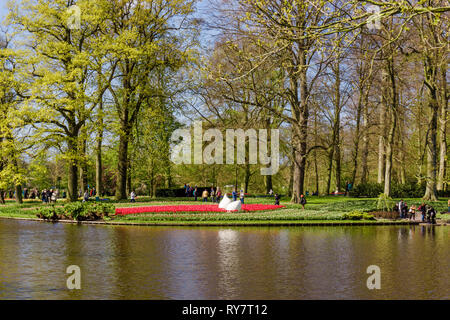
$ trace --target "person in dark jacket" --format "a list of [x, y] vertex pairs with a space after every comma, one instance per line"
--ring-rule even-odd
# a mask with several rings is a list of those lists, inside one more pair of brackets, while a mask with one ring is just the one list
[[197, 201], [198, 195], [198, 191], [197, 186], [196, 186], [193, 192], [193, 195], [195, 199], [195, 201]]
[[435, 209], [431, 206], [427, 206], [426, 215], [426, 217], [427, 223], [434, 224], [436, 224], [436, 219], [435, 221], [436, 213]]
[[232, 195], [233, 201], [237, 201], [237, 193], [235, 189], [232, 191]]
[[425, 203], [421, 203], [423, 204], [417, 209], [421, 212], [422, 218], [422, 222], [425, 222], [425, 218], [427, 209], [426, 210], [426, 205]]
[[276, 194], [275, 195], [275, 205], [280, 205], [280, 195]]
[[305, 208], [305, 206], [307, 202], [305, 196], [303, 194], [301, 195], [300, 204], [302, 205], [303, 211]]

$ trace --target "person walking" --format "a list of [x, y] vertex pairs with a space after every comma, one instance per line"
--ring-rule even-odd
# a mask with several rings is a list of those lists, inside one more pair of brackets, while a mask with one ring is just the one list
[[408, 218], [408, 206], [406, 202], [404, 202], [404, 204], [402, 212], [403, 218], [406, 219]]
[[219, 203], [221, 199], [222, 194], [220, 189], [221, 188], [217, 187], [216, 198], [216, 202]]
[[233, 201], [237, 201], [237, 194], [236, 189], [233, 189], [232, 194]]
[[47, 202], [46, 193], [47, 195], [45, 188], [42, 193], [42, 202], [45, 203]]
[[241, 204], [244, 204], [244, 200], [245, 194], [243, 190], [241, 188], [240, 193], [240, 198]]
[[136, 199], [136, 194], [134, 190], [133, 190], [130, 195], [131, 202], [134, 203], [136, 202], [135, 197]]
[[198, 191], [197, 186], [196, 186], [193, 192], [194, 200], [197, 201], [198, 193]]
[[305, 206], [307, 202], [305, 197], [302, 193], [301, 196], [300, 203], [302, 206], [303, 210], [305, 210]]
[[89, 192], [86, 190], [84, 194], [83, 201], [84, 202], [90, 201], [89, 200]]
[[214, 203], [216, 200], [215, 191], [213, 187], [211, 187], [210, 195], [211, 197], [211, 201]]
[[403, 218], [403, 211], [404, 203], [402, 198], [398, 204], [398, 210], [400, 218]]
[[50, 202], [52, 203], [56, 203], [57, 201], [57, 196], [56, 191], [57, 190], [53, 191], [50, 198]]
[[423, 203], [422, 204], [418, 209], [421, 213], [421, 221], [424, 222], [425, 222], [426, 210], [426, 205], [427, 204]]
[[277, 194], [275, 194], [275, 205], [280, 205], [280, 196]]
[[202, 194], [203, 202], [208, 202], [208, 196], [209, 194], [207, 190], [205, 189]]

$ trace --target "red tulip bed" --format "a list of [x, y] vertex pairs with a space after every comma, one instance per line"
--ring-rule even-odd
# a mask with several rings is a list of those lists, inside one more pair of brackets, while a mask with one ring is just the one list
[[[188, 212], [227, 212], [226, 210], [218, 207], [218, 205], [208, 204], [210, 205], [176, 205], [154, 206], [139, 207], [121, 208], [116, 208], [116, 215], [124, 215], [146, 213], [165, 213]], [[243, 204], [242, 207], [242, 211], [250, 212], [251, 211], [262, 211], [279, 209], [286, 207], [279, 205], [255, 204]]]

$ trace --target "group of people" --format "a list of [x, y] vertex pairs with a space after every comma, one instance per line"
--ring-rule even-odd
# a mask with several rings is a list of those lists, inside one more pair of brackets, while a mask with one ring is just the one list
[[[48, 203], [54, 201], [58, 198], [62, 196], [62, 198], [66, 198], [66, 193], [63, 189], [62, 193], [57, 189], [45, 189], [41, 191], [36, 188], [23, 188], [22, 193], [22, 199], [39, 199], [43, 201], [44, 203]], [[5, 191], [3, 195], [3, 198], [15, 199], [16, 197], [16, 192], [12, 190], [8, 190], [10, 191]], [[52, 197], [56, 199], [52, 201]]]
[[[211, 202], [218, 203], [219, 203], [222, 198], [222, 192], [218, 186], [217, 188], [211, 187], [209, 193], [207, 189], [203, 190], [202, 195], [202, 201], [204, 202], [208, 202], [208, 198], [210, 197], [211, 198]], [[197, 200], [197, 194], [198, 190], [196, 186], [194, 190], [195, 196], [195, 200]]]
[[93, 197], [97, 195], [97, 193], [95, 187], [91, 187], [93, 188], [88, 188], [87, 191], [86, 189], [82, 195], [82, 190], [79, 190], [79, 197], [83, 197], [83, 201], [88, 201], [90, 197]]
[[403, 199], [395, 206], [394, 211], [398, 212], [401, 219], [406, 219], [415, 220], [416, 213], [420, 211], [421, 217], [421, 221], [433, 224], [436, 224], [436, 210], [430, 205], [423, 203], [418, 207], [414, 204], [409, 207], [407, 203]]
[[45, 190], [47, 189], [44, 189], [41, 194], [41, 199], [43, 203], [56, 203], [57, 200], [59, 196], [59, 190], [55, 189], [56, 190], [51, 189]]

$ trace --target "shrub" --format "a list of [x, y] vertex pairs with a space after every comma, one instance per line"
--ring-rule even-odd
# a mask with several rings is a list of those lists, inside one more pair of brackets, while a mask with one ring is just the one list
[[422, 197], [425, 193], [425, 185], [424, 183], [420, 184], [417, 183], [417, 181], [411, 180], [403, 184], [395, 183], [395, 182], [392, 184], [391, 193], [394, 198], [418, 198]]
[[37, 215], [38, 217], [46, 220], [50, 220], [71, 219], [79, 221], [90, 221], [101, 220], [115, 213], [115, 208], [113, 204], [92, 202], [94, 203], [87, 202], [85, 203], [77, 202], [72, 203], [68, 203], [61, 207], [56, 207], [53, 205], [39, 208]]
[[[391, 196], [395, 198], [418, 198], [422, 197], [425, 193], [425, 183], [419, 184], [414, 180], [410, 180], [405, 183], [401, 184], [397, 182], [393, 182], [391, 188]], [[351, 196], [358, 197], [366, 197], [373, 198], [378, 197], [378, 195], [384, 192], [384, 186], [380, 184], [376, 183], [365, 183], [355, 186], [354, 188], [350, 193]]]
[[342, 220], [375, 220], [375, 217], [371, 214], [361, 212], [361, 211], [356, 210], [351, 212], [343, 215]]
[[52, 205], [48, 206], [42, 207], [38, 209], [37, 217], [38, 217], [45, 220], [57, 220], [65, 218], [64, 212], [63, 208], [59, 207], [55, 207], [55, 205]]
[[375, 220], [375, 216], [372, 214], [368, 213], [364, 213], [363, 216], [363, 220]]
[[356, 197], [363, 197], [376, 198], [379, 194], [383, 192], [383, 187], [381, 184], [375, 183], [363, 183], [365, 184], [360, 184], [355, 186], [350, 193], [351, 196]]
[[178, 188], [174, 189], [157, 189], [156, 192], [156, 197], [184, 197], [185, 195], [185, 189], [183, 188]]
[[73, 203], [65, 204], [64, 209], [68, 216], [70, 216], [73, 220], [77, 220], [79, 221], [83, 219], [86, 215], [85, 208], [87, 206], [80, 202], [75, 202]]

